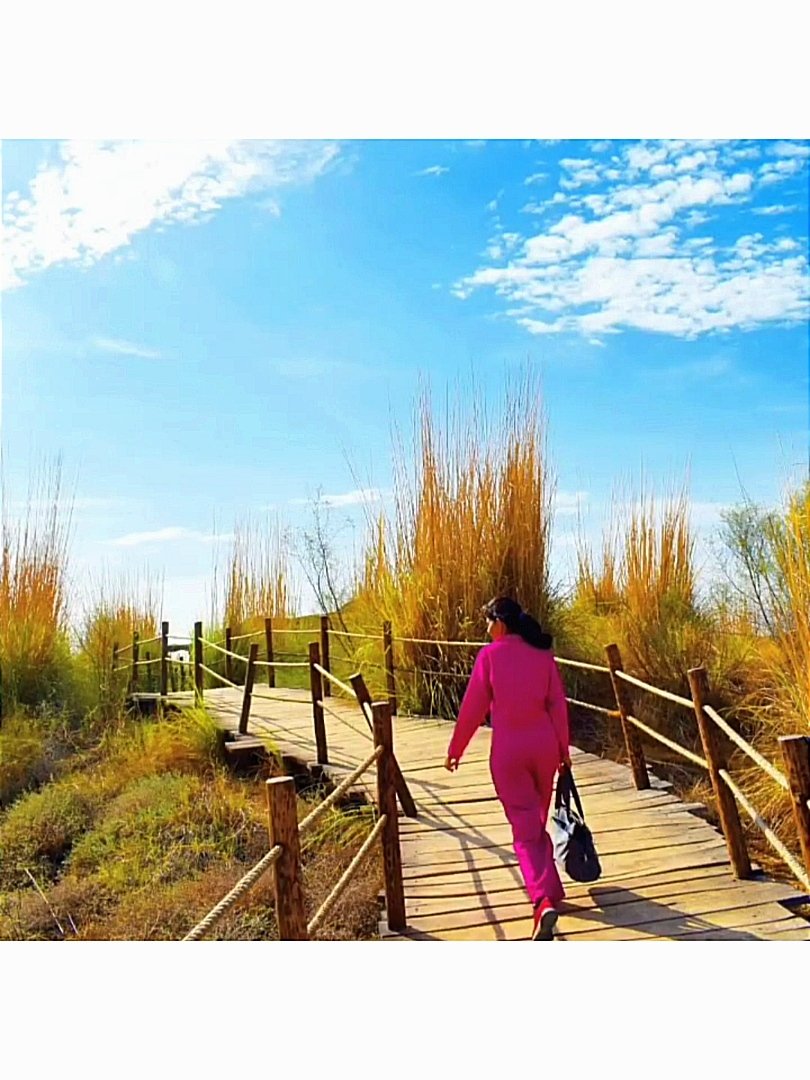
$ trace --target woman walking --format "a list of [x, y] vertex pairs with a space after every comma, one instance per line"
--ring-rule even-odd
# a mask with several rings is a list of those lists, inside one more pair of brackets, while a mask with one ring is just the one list
[[570, 766], [568, 715], [564, 688], [552, 651], [552, 639], [512, 598], [498, 597], [484, 607], [491, 642], [479, 650], [450, 742], [444, 767], [455, 772], [474, 733], [490, 713], [492, 732], [490, 768], [494, 786], [512, 829], [514, 848], [534, 911], [533, 940], [551, 940], [564, 890], [554, 862], [552, 843], [546, 829], [555, 773]]

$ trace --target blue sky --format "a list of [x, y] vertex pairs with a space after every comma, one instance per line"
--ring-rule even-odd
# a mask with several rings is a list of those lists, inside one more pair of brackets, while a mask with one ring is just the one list
[[208, 612], [214, 536], [228, 534], [237, 519], [273, 511], [294, 528], [309, 520], [305, 501], [319, 489], [334, 503], [333, 521], [363, 527], [357, 487], [391, 491], [389, 421], [407, 425], [420, 374], [428, 374], [436, 390], [471, 371], [490, 401], [500, 396], [505, 375], [529, 361], [541, 373], [558, 494], [556, 574], [564, 577], [577, 505], [594, 536], [614, 485], [641, 472], [659, 489], [690, 472], [695, 524], [708, 537], [724, 506], [739, 500], [741, 482], [753, 498], [775, 502], [788, 478], [806, 470], [808, 451], [808, 143], [799, 141], [377, 141], [2, 143], [3, 258], [2, 429], [7, 504], [23, 502], [31, 466], [60, 454], [75, 500], [73, 553], [79, 593], [92, 571], [151, 568], [164, 574], [166, 615], [182, 625]]

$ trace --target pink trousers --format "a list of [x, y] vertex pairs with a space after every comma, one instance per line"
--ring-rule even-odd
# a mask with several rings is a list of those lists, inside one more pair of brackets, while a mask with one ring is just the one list
[[565, 894], [554, 860], [552, 842], [546, 828], [555, 777], [560, 757], [558, 741], [550, 722], [525, 729], [493, 734], [490, 761], [491, 773], [496, 791], [512, 829], [514, 848], [532, 905], [547, 897], [553, 903], [559, 902]]

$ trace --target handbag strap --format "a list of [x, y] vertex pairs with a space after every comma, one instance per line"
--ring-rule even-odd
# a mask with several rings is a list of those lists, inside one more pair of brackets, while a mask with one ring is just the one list
[[585, 817], [583, 807], [580, 798], [570, 767], [566, 770], [569, 774], [570, 792], [574, 799], [575, 804], [581, 819], [584, 823]]
[[578, 791], [575, 784], [572, 771], [570, 766], [559, 773], [556, 787], [555, 804], [555, 809], [559, 809], [564, 806], [569, 810], [572, 796], [580, 817], [584, 822], [584, 812]]

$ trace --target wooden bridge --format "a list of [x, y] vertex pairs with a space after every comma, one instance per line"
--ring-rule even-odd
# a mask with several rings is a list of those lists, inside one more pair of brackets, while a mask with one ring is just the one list
[[[737, 743], [745, 742], [704, 700], [705, 677], [700, 670], [689, 674], [693, 700], [676, 697], [623, 674], [616, 652], [607, 668], [588, 665], [609, 674], [616, 691], [617, 710], [604, 710], [623, 722], [630, 767], [572, 748], [573, 770], [602, 862], [602, 878], [589, 886], [565, 882], [567, 896], [557, 928], [557, 940], [810, 940], [810, 923], [793, 910], [809, 900], [810, 875], [760, 817], [730, 775], [718, 730]], [[530, 909], [511, 841], [511, 831], [493, 789], [488, 766], [490, 729], [479, 729], [456, 775], [442, 768], [452, 725], [441, 719], [399, 715], [392, 726], [390, 702], [372, 705], [361, 676], [354, 676], [349, 686], [322, 666], [319, 643], [310, 644], [308, 658], [296, 665], [309, 668], [310, 690], [255, 686], [256, 665], [278, 666], [278, 660], [259, 661], [255, 642], [246, 658], [226, 649], [246, 667], [242, 687], [203, 664], [205, 646], [224, 653], [223, 644], [203, 641], [198, 623], [194, 662], [197, 699], [203, 694], [202, 670], [227, 686], [203, 690], [206, 707], [233, 737], [229, 749], [238, 751], [271, 739], [286, 758], [324, 769], [338, 785], [322, 807], [352, 787], [363, 784], [380, 811], [377, 826], [323, 908], [331, 907], [378, 836], [383, 840], [388, 924], [381, 934], [386, 941], [457, 940], [527, 940], [531, 932]], [[273, 865], [281, 937], [312, 937], [326, 912], [322, 909], [306, 927], [297, 876], [298, 836], [321, 811], [318, 807], [298, 826], [291, 781], [268, 781], [271, 816], [271, 851], [188, 937], [203, 937], [223, 911]], [[681, 802], [648, 770], [638, 732], [677, 748], [709, 771], [718, 799], [722, 833], [699, 816], [700, 806]], [[623, 688], [634, 683], [695, 710], [706, 758], [664, 738], [632, 715]], [[745, 743], [756, 761], [791, 792], [802, 851], [810, 865], [810, 739], [795, 737], [783, 743], [787, 777]], [[747, 811], [807, 891], [770, 880], [749, 861], [736, 804]], [[154, 695], [192, 702], [192, 693]], [[378, 773], [376, 787], [364, 777], [374, 767]]]

